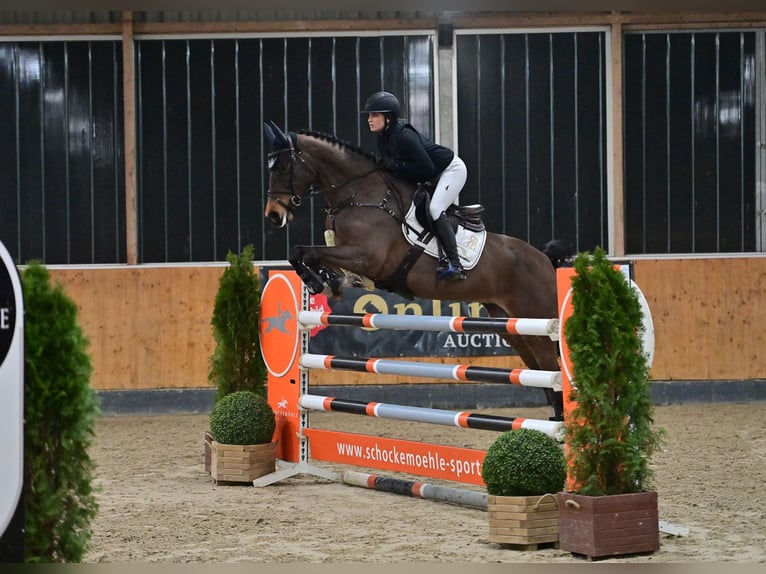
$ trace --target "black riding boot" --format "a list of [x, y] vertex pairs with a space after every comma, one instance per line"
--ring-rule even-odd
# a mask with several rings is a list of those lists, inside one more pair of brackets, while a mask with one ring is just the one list
[[436, 278], [440, 280], [449, 279], [463, 280], [467, 278], [459, 258], [456, 240], [454, 231], [446, 215], [442, 213], [439, 218], [433, 221], [433, 228], [437, 238], [444, 251], [447, 261], [441, 261], [437, 270], [438, 274]]

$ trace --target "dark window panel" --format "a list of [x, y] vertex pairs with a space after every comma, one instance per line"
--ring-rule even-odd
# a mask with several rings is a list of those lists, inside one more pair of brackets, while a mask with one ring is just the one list
[[[264, 121], [273, 121], [282, 129], [300, 129], [296, 127], [285, 128], [286, 115], [285, 98], [286, 87], [285, 76], [285, 39], [262, 39], [262, 59], [263, 65], [261, 81], [262, 85]], [[265, 227], [263, 250], [264, 258], [268, 260], [285, 259], [289, 249], [291, 228], [277, 228], [267, 223]], [[268, 173], [265, 179], [265, 185], [268, 186]]]
[[643, 250], [650, 252], [666, 252], [668, 248], [669, 236], [668, 203], [669, 199], [668, 178], [668, 139], [667, 56], [667, 37], [663, 34], [647, 34], [645, 38], [645, 59], [648, 68], [644, 70], [644, 80], [643, 97], [644, 101], [643, 120], [643, 131], [644, 155], [647, 168], [644, 179], [643, 200], [643, 219], [645, 234]]
[[93, 147], [92, 169], [93, 173], [93, 263], [107, 263], [124, 262], [124, 239], [125, 235], [124, 212], [125, 205], [123, 159], [119, 152], [123, 146], [121, 48], [119, 43], [95, 43], [91, 44], [92, 77]]
[[9, 206], [6, 217], [12, 217], [14, 229], [13, 254], [22, 263], [36, 258], [46, 264], [109, 262], [118, 261], [120, 241], [124, 247], [124, 216], [120, 227], [117, 202], [124, 203], [122, 169], [116, 165], [122, 162], [122, 112], [121, 95], [116, 88], [120, 70], [115, 68], [115, 54], [119, 52], [117, 42], [54, 41], [41, 43], [23, 42], [6, 45], [4, 64], [7, 102], [4, 142], [14, 150], [2, 155], [13, 167], [12, 186], [2, 192], [2, 203]]
[[44, 173], [40, 151], [43, 146], [41, 130], [41, 108], [42, 104], [41, 75], [42, 66], [40, 45], [36, 43], [17, 44], [17, 78], [19, 141], [19, 150], [20, 230], [20, 247], [18, 258], [22, 264], [34, 259], [46, 262], [43, 239], [44, 235]]
[[[281, 128], [294, 131], [311, 127], [313, 107], [316, 103], [312, 99], [312, 90], [310, 84], [314, 80], [311, 68], [311, 49], [310, 44], [314, 39], [296, 38], [286, 42], [286, 88], [274, 95], [286, 100], [287, 118], [286, 126], [279, 123]], [[329, 97], [329, 93], [324, 95], [325, 99]]]
[[93, 222], [94, 216], [92, 208], [93, 192], [92, 165], [93, 146], [91, 94], [91, 82], [90, 43], [78, 42], [68, 44], [68, 59], [67, 72], [69, 91], [67, 114], [69, 134], [68, 164], [69, 170], [69, 209], [72, 220], [69, 231], [70, 242], [69, 263], [90, 263], [93, 258]]
[[719, 242], [717, 222], [718, 199], [718, 164], [717, 160], [718, 116], [718, 104], [716, 94], [717, 61], [716, 56], [716, 33], [696, 33], [693, 39], [693, 86], [695, 117], [693, 146], [694, 147], [694, 252], [717, 252]]
[[[580, 150], [577, 145], [578, 123], [577, 111], [578, 97], [576, 82], [578, 67], [577, 35], [570, 33], [553, 34], [551, 38], [552, 58], [552, 113], [553, 121], [551, 149], [552, 163], [552, 189], [553, 203], [550, 223], [548, 227], [540, 230], [536, 246], [541, 247], [549, 240], [555, 238], [567, 238], [571, 240], [576, 237], [576, 222], [578, 189], [577, 182], [577, 164]], [[590, 158], [597, 159], [598, 155]]]
[[[285, 94], [290, 130], [296, 131], [302, 129], [310, 128], [320, 114], [315, 113], [315, 107], [319, 108], [321, 99], [326, 102], [331, 100], [331, 92], [321, 96], [314, 91], [313, 82], [322, 74], [313, 68], [315, 64], [313, 54], [315, 38], [298, 38], [287, 41], [287, 89]], [[282, 230], [283, 234], [288, 230], [290, 245], [315, 243], [312, 239], [314, 200], [305, 202], [295, 213], [296, 218], [287, 230]]]
[[741, 250], [747, 252], [756, 251], [756, 219], [758, 215], [756, 211], [755, 197], [756, 181], [756, 154], [751, 151], [756, 148], [756, 39], [754, 33], [742, 33], [742, 61], [740, 67], [741, 83], [741, 110], [742, 140], [741, 144], [742, 156], [742, 193]]
[[671, 225], [668, 252], [685, 253], [693, 252], [693, 218], [694, 214], [693, 177], [693, 119], [694, 109], [692, 105], [692, 34], [670, 34], [669, 39], [670, 64], [668, 76], [669, 88], [669, 128], [670, 138], [668, 143], [669, 151], [669, 214]]
[[[310, 38], [308, 58], [311, 74], [311, 80], [308, 103], [310, 107], [310, 120], [305, 126], [317, 131], [328, 133], [335, 133], [334, 119], [337, 115], [334, 106], [334, 93], [337, 88], [333, 79], [333, 37]], [[352, 109], [343, 109], [337, 111], [343, 115], [352, 113]]]
[[[478, 86], [479, 68], [477, 56], [479, 37], [459, 34], [456, 38], [456, 45], [457, 69], [461, 70], [462, 81], [456, 83], [458, 98], [458, 102], [468, 102], [458, 106], [458, 117], [460, 122], [474, 127], [478, 125], [479, 111], [480, 106]], [[457, 141], [457, 151], [462, 159], [466, 164], [468, 175], [466, 184], [461, 195], [461, 204], [481, 203], [480, 187], [481, 177], [479, 155], [480, 144], [475, 131], [469, 137], [468, 130], [458, 130]]]
[[189, 128], [191, 140], [190, 166], [191, 200], [191, 261], [216, 261], [215, 238], [215, 225], [216, 221], [214, 171], [211, 151], [214, 147], [213, 126], [213, 94], [211, 53], [214, 41], [210, 40], [189, 40], [189, 85], [190, 101]]
[[264, 213], [266, 180], [265, 165], [262, 143], [263, 133], [263, 119], [260, 113], [260, 87], [256, 79], [260, 77], [260, 42], [256, 39], [239, 39], [238, 44], [238, 76], [239, 148], [237, 152], [239, 161], [240, 221], [241, 243], [243, 247], [249, 244], [254, 246], [256, 260], [264, 259], [261, 237], [265, 223]]
[[18, 220], [19, 198], [19, 190], [18, 185], [19, 171], [17, 167], [18, 151], [16, 144], [17, 136], [16, 96], [17, 90], [16, 55], [16, 45], [11, 43], [0, 43], [0, 109], [6, 111], [5, 120], [0, 123], [0, 173], [5, 174], [0, 180], [0, 204], [4, 206], [0, 210], [0, 239], [8, 250], [15, 262], [19, 263], [19, 224]]
[[[485, 220], [491, 230], [519, 237], [540, 248], [553, 237], [590, 249], [596, 244], [607, 246], [605, 86], [603, 32], [563, 33], [458, 35], [456, 40], [457, 60], [458, 139], [460, 152], [471, 173], [479, 177], [471, 181], [469, 194], [475, 191], [487, 209]], [[589, 234], [587, 248], [581, 240], [586, 230]], [[493, 192], [498, 187], [503, 193]]]
[[162, 120], [164, 124], [163, 135], [166, 159], [163, 177], [167, 180], [165, 191], [168, 204], [167, 217], [167, 260], [172, 262], [191, 261], [189, 219], [191, 206], [190, 195], [190, 127], [189, 122], [190, 106], [188, 90], [189, 80], [187, 61], [188, 55], [188, 42], [164, 41], [164, 73], [161, 108], [165, 111]]
[[477, 105], [477, 129], [475, 133], [478, 147], [477, 152], [481, 158], [482, 164], [499, 166], [492, 170], [474, 169], [469, 174], [478, 193], [478, 202], [485, 204], [490, 203], [500, 207], [485, 212], [485, 223], [489, 229], [499, 230], [504, 228], [504, 211], [501, 207], [504, 194], [503, 175], [503, 147], [497, 143], [502, 141], [503, 111], [499, 97], [502, 92], [502, 45], [501, 38], [498, 34], [478, 37], [478, 55], [481, 65], [476, 81], [478, 94]]
[[138, 186], [140, 190], [138, 205], [139, 235], [139, 259], [143, 262], [153, 262], [166, 261], [166, 198], [165, 155], [164, 106], [163, 96], [164, 92], [164, 46], [162, 41], [149, 41], [141, 43], [137, 52], [138, 99], [137, 114], [138, 121], [137, 146], [140, 150], [138, 166]]
[[[755, 34], [750, 32], [705, 32], [634, 35], [626, 36], [625, 133], [626, 213], [628, 251], [641, 253], [734, 252], [754, 249], [754, 144], [755, 140], [754, 103], [746, 94], [754, 94], [755, 74], [744, 74], [744, 69], [754, 56]], [[629, 151], [640, 133], [643, 157], [638, 158]], [[639, 41], [646, 45], [642, 61], [635, 57]], [[636, 200], [639, 179], [641, 184], [641, 202]]]
[[644, 66], [644, 34], [626, 35], [624, 40], [623, 59], [624, 74], [623, 87], [624, 110], [623, 127], [625, 135], [623, 143], [624, 162], [623, 177], [624, 181], [625, 239], [625, 248], [628, 253], [644, 253], [644, 202], [645, 146], [643, 90]]
[[551, 75], [550, 34], [529, 34], [528, 40], [529, 82], [529, 164], [530, 168], [528, 185], [530, 202], [529, 219], [530, 227], [527, 241], [534, 245], [538, 245], [550, 239], [551, 221], [553, 202], [551, 190], [552, 184], [552, 144]]
[[[384, 90], [391, 91], [391, 86], [385, 85], [382, 76], [383, 43], [381, 37], [365, 36], [359, 38], [358, 55], [359, 84], [360, 88], [359, 106], [362, 110], [368, 97], [377, 91]], [[364, 123], [365, 118], [363, 114], [360, 118], [361, 125], [360, 129], [361, 137], [360, 144], [363, 148], [377, 153], [376, 136], [372, 134]]]
[[504, 137], [505, 194], [504, 225], [499, 231], [526, 239], [529, 235], [529, 200], [527, 180], [529, 167], [527, 142], [529, 137], [528, 112], [527, 52], [526, 47], [527, 36], [520, 34], [510, 34], [503, 37], [505, 72], [503, 91], [496, 96], [503, 102], [504, 116]]
[[215, 129], [212, 151], [214, 161], [216, 250], [214, 257], [217, 261], [225, 260], [228, 251], [240, 253], [238, 220], [239, 218], [238, 167], [236, 162], [237, 136], [235, 53], [236, 44], [232, 41], [221, 42], [217, 41], [215, 45], [213, 68], [214, 78], [213, 92], [214, 96], [214, 106], [213, 110]]
[[[719, 166], [718, 211], [719, 241], [718, 250], [722, 252], [738, 252], [744, 250], [742, 233], [745, 202], [742, 173], [743, 169], [744, 144], [742, 124], [743, 107], [742, 73], [743, 57], [742, 34], [727, 34], [719, 36], [718, 57], [720, 64], [718, 85], [718, 158]], [[725, 62], [736, 62], [740, 65], [724, 65]]]
[[355, 144], [360, 142], [361, 131], [367, 130], [366, 119], [366, 114], [360, 114], [366, 95], [359, 92], [357, 84], [358, 72], [365, 65], [357, 60], [356, 52], [359, 39], [352, 37], [336, 37], [334, 41], [334, 52], [333, 56], [335, 87], [333, 106], [335, 111], [335, 117], [333, 133], [337, 134], [340, 138]]
[[[70, 157], [69, 138], [71, 133], [77, 142], [82, 139], [77, 132], [70, 129], [68, 104], [70, 83], [67, 65], [67, 44], [62, 42], [43, 43], [42, 75], [43, 89], [47, 95], [42, 102], [42, 129], [43, 133], [42, 160], [42, 174], [44, 182], [44, 200], [45, 222], [41, 230], [44, 235], [45, 247], [45, 262], [52, 264], [64, 264], [71, 263], [71, 248], [70, 225], [74, 218], [84, 217], [89, 224], [90, 217], [88, 212], [70, 212], [70, 184], [76, 182], [77, 178], [70, 179]], [[71, 63], [74, 67], [74, 53]], [[77, 89], [76, 83], [72, 88]]]
[[576, 113], [577, 121], [576, 141], [577, 151], [577, 194], [575, 228], [555, 229], [555, 235], [571, 244], [576, 251], [593, 250], [597, 245], [609, 251], [607, 227], [608, 215], [606, 161], [606, 117], [605, 96], [607, 88], [605, 80], [605, 34], [589, 32], [577, 34], [577, 76], [576, 83], [577, 105]]
[[[382, 44], [381, 54], [384, 73], [382, 88], [396, 95], [400, 101], [402, 117], [413, 122], [413, 117], [411, 112], [406, 90], [407, 82], [407, 66], [408, 60], [404, 38], [399, 36], [380, 36]], [[414, 126], [428, 137], [432, 135], [428, 125], [416, 125]]]

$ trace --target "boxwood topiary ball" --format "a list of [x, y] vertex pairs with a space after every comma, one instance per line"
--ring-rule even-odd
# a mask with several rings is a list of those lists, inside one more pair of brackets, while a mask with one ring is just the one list
[[210, 426], [213, 439], [219, 443], [228, 444], [246, 445], [261, 444], [271, 442], [275, 427], [275, 416], [272, 408], [264, 398], [250, 391], [238, 391], [226, 395], [216, 402], [210, 416]]
[[500, 435], [487, 451], [482, 468], [482, 477], [487, 487], [488, 494], [498, 496], [531, 496], [562, 491], [566, 481], [566, 465], [565, 454], [557, 441], [541, 431], [532, 429], [520, 429], [506, 432]]

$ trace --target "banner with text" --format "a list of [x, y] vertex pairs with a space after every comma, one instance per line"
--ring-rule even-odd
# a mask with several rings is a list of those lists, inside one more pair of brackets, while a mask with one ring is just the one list
[[[318, 326], [311, 329], [309, 353], [333, 355], [368, 357], [431, 357], [496, 356], [517, 355], [515, 351], [501, 336], [493, 334], [459, 333], [409, 330], [393, 331], [354, 327]], [[487, 312], [481, 304], [417, 298], [410, 300], [386, 291], [346, 287], [341, 298], [334, 298], [321, 294], [309, 296], [309, 310], [346, 315], [372, 313], [407, 315], [487, 317]], [[263, 267], [261, 271], [261, 288], [265, 285], [268, 269]]]

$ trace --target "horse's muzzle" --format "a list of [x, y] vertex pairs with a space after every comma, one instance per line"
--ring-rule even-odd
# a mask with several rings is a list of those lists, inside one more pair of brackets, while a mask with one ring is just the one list
[[273, 225], [278, 227], [282, 227], [286, 225], [288, 220], [286, 211], [282, 214], [273, 211], [267, 214], [267, 220]]
[[273, 225], [277, 227], [283, 227], [289, 223], [292, 220], [293, 216], [291, 208], [278, 199], [271, 197], [269, 197], [266, 203], [264, 213], [267, 220]]

